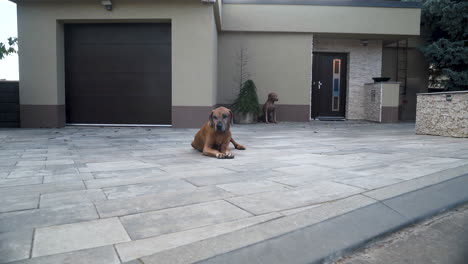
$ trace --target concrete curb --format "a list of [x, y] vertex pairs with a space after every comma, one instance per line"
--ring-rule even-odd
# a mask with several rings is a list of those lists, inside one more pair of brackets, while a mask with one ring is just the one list
[[326, 263], [372, 240], [448, 209], [455, 207], [468, 201], [468, 165], [458, 167], [367, 192], [268, 222], [205, 240], [161, 252], [139, 259], [143, 264], [164, 263], [314, 263]]

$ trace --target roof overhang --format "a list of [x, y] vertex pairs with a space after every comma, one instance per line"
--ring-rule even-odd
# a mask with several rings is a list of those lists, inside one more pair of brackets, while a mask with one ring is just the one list
[[301, 32], [337, 34], [362, 34], [385, 35], [401, 35], [412, 36], [420, 34], [421, 5], [417, 2], [383, 1], [369, 0], [266, 0], [224, 0], [222, 11], [222, 31], [231, 31], [272, 32]]
[[223, 4], [258, 4], [281, 5], [304, 5], [327, 6], [345, 6], [364, 7], [368, 7], [407, 8], [421, 8], [421, 3], [414, 1], [404, 1], [406, 2], [391, 0], [223, 0]]

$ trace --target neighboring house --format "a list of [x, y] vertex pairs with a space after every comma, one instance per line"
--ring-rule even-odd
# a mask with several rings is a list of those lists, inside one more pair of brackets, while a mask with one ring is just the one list
[[420, 4], [415, 2], [367, 0], [115, 0], [108, 1], [90, 0], [16, 0], [18, 13], [21, 127], [63, 127], [66, 123], [83, 124], [159, 124], [177, 127], [199, 127], [206, 120], [213, 106], [231, 104], [239, 89], [239, 54], [242, 49], [246, 59], [245, 68], [256, 84], [260, 100], [264, 101], [269, 92], [277, 92], [279, 96], [278, 121], [306, 121], [318, 117], [344, 117], [348, 119], [364, 119], [364, 84], [382, 75], [383, 65], [384, 45], [420, 35]]

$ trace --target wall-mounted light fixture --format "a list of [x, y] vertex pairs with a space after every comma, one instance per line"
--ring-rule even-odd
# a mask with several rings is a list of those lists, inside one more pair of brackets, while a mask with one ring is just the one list
[[366, 39], [362, 39], [361, 42], [362, 47], [363, 46], [367, 46], [369, 41]]
[[102, 0], [101, 3], [105, 8], [108, 11], [112, 11], [112, 4], [111, 0]]

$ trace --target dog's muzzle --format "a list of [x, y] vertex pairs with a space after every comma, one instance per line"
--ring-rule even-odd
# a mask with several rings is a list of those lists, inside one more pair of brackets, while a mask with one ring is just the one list
[[219, 131], [223, 132], [225, 131], [225, 127], [223, 123], [217, 123], [216, 126], [216, 131]]

